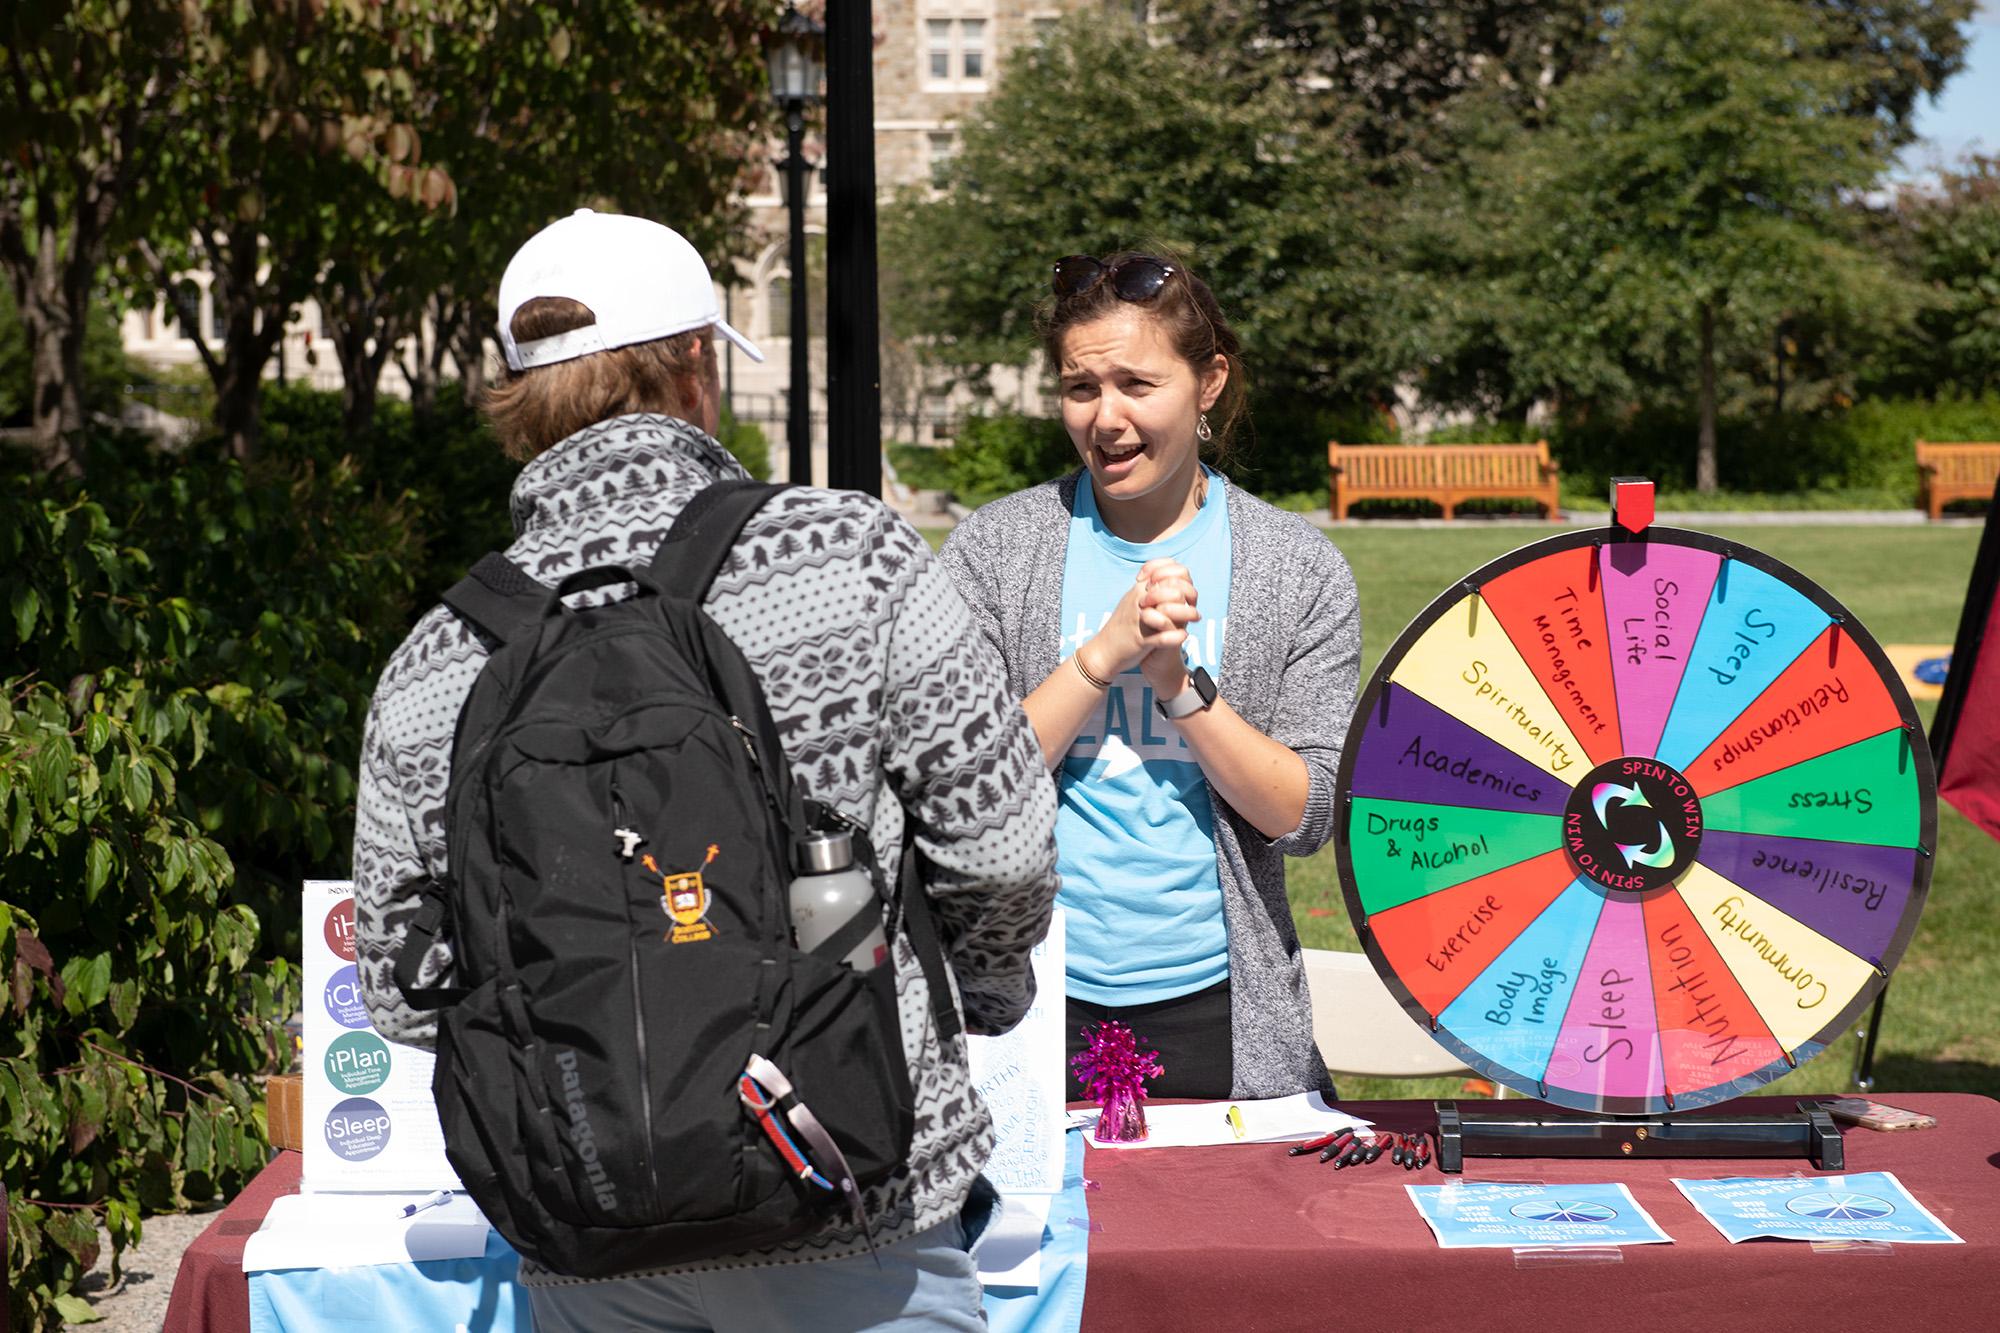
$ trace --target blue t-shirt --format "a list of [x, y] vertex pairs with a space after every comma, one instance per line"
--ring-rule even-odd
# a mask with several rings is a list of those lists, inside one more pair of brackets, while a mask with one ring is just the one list
[[[1175, 727], [1156, 713], [1153, 691], [1136, 665], [1115, 678], [1096, 713], [1086, 720], [1061, 765], [1056, 836], [1062, 884], [1059, 900], [1066, 910], [1067, 993], [1090, 1002], [1121, 1007], [1185, 996], [1228, 978], [1228, 955], [1209, 794], [1201, 769]], [[1103, 524], [1088, 477], [1081, 481], [1069, 530], [1061, 609], [1064, 657], [1099, 631], [1148, 560], [1171, 557], [1188, 568], [1199, 595], [1200, 620], [1191, 625], [1184, 659], [1219, 678], [1231, 571], [1231, 552], [1224, 479], [1211, 470], [1203, 506], [1188, 527], [1163, 540], [1142, 545], [1117, 538]]]

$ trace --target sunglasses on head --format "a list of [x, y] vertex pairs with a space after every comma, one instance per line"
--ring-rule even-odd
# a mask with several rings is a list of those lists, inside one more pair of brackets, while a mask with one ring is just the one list
[[1086, 293], [1108, 278], [1113, 292], [1119, 299], [1128, 302], [1145, 302], [1156, 296], [1170, 277], [1178, 271], [1174, 264], [1149, 256], [1135, 256], [1108, 266], [1092, 256], [1071, 255], [1054, 262], [1053, 289], [1058, 297], [1068, 298]]

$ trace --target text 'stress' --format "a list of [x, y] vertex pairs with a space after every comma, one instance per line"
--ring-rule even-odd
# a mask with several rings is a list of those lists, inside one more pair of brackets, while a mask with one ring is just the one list
[[1339, 864], [1346, 901], [1369, 957], [1411, 1014], [1470, 1066], [1532, 1096], [1599, 1113], [1659, 1114], [1745, 1094], [1817, 1053], [1856, 1018], [1886, 980], [1913, 933], [1929, 883], [1936, 828], [1935, 776], [1914, 709], [1881, 649], [1832, 597], [1777, 561], [1703, 534], [1656, 528], [1631, 541], [1587, 533], [1557, 535], [1494, 561], [1432, 604], [1385, 655], [1358, 708], [1340, 770]]
[[307, 881], [304, 888], [302, 918], [304, 1125], [303, 1188], [310, 1191], [425, 1191], [461, 1187], [446, 1159], [431, 1089], [433, 1058], [429, 1052], [385, 1041], [371, 1027], [362, 998], [356, 967], [354, 902], [349, 881]]

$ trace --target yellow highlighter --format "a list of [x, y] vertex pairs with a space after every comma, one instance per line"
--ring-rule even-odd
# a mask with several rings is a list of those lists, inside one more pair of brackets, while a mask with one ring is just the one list
[[1237, 1140], [1243, 1139], [1246, 1132], [1241, 1112], [1238, 1106], [1232, 1104], [1225, 1115], [1234, 1136]]

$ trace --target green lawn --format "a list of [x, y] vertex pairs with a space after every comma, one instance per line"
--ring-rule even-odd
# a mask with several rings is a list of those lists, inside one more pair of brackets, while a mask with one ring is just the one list
[[[2000, 884], [2000, 846], [1942, 802], [1937, 860], [1925, 917], [1893, 980], [1875, 1060], [1879, 1091], [1972, 1091], [2000, 1097], [2000, 1025], [1993, 1021], [2000, 996], [2000, 916], [1991, 905]], [[1720, 521], [1705, 529], [1782, 560], [1826, 588], [1881, 642], [1951, 643], [1980, 533], [1977, 528], [1732, 526]], [[1345, 527], [1331, 535], [1354, 569], [1363, 606], [1364, 678], [1402, 629], [1431, 601], [1486, 561], [1561, 529], [1536, 525], [1467, 525], [1459, 529]], [[1300, 936], [1309, 948], [1358, 949], [1342, 900], [1332, 850], [1291, 865], [1290, 893]], [[1819, 1058], [1771, 1085], [1777, 1093], [1822, 1094], [1848, 1090], [1858, 1051], [1858, 1034], [1850, 1032]], [[1453, 1081], [1342, 1081], [1346, 1096], [1421, 1097], [1459, 1093]]]

